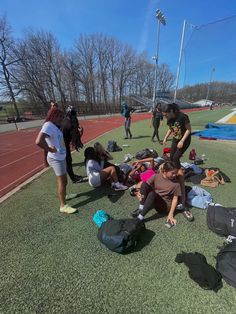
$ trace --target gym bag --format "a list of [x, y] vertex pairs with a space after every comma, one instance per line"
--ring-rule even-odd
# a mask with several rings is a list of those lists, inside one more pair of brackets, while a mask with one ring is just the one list
[[117, 253], [125, 253], [129, 252], [135, 248], [137, 244], [139, 238], [141, 234], [145, 229], [145, 223], [137, 219], [122, 219], [118, 220], [114, 219], [112, 220], [108, 220], [102, 224], [100, 229], [98, 231], [98, 239], [110, 250]]
[[207, 224], [210, 230], [222, 236], [230, 236], [228, 235], [236, 236], [236, 208], [228, 208], [221, 206], [213, 206], [209, 205], [207, 211]]
[[219, 170], [217, 170], [205, 169], [205, 173], [206, 177], [205, 178], [201, 180], [200, 184], [204, 186], [213, 187], [213, 188], [218, 186], [220, 184], [225, 184], [225, 182], [223, 178], [219, 172]]
[[157, 158], [158, 156], [158, 154], [156, 150], [152, 149], [150, 149], [146, 148], [136, 153], [135, 158], [139, 160], [143, 160], [142, 159], [153, 157], [151, 158]]
[[219, 252], [216, 258], [217, 261], [216, 266], [217, 271], [218, 271], [226, 282], [230, 285], [236, 288], [236, 241], [235, 239], [231, 241], [233, 242], [224, 245]]
[[107, 151], [109, 152], [113, 152], [122, 151], [122, 148], [117, 145], [116, 141], [112, 140], [109, 140], [107, 146]]

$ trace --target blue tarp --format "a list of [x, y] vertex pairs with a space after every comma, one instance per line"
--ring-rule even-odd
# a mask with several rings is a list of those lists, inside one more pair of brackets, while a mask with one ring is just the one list
[[206, 130], [192, 132], [192, 135], [197, 136], [204, 138], [215, 139], [234, 140], [236, 140], [236, 125], [222, 125], [210, 123], [209, 123], [205, 126]]

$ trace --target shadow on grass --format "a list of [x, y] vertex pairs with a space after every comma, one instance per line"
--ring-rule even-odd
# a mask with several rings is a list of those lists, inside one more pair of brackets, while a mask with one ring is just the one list
[[77, 163], [73, 163], [72, 166], [75, 167], [80, 167], [84, 166], [84, 162], [79, 162]]
[[167, 216], [167, 213], [163, 212], [156, 212], [156, 213], [149, 217], [144, 219], [144, 221], [145, 223], [150, 221], [159, 219]]
[[[90, 203], [91, 202], [93, 202], [102, 198], [105, 196], [107, 196], [113, 204], [114, 203], [116, 202], [123, 196], [124, 192], [125, 191], [120, 191], [116, 193], [115, 192], [115, 191], [108, 186], [104, 186], [90, 190], [86, 192], [78, 193], [78, 203], [73, 205], [75, 207], [81, 207]], [[79, 198], [83, 196], [87, 196], [87, 199], [83, 201], [79, 202]]]
[[150, 136], [145, 135], [141, 135], [139, 136], [134, 136], [133, 135], [132, 140], [135, 139], [148, 138], [152, 139], [151, 138], [151, 134]]
[[129, 254], [137, 252], [142, 250], [145, 246], [149, 245], [155, 235], [155, 232], [151, 230], [147, 229], [142, 233], [142, 235], [140, 237], [138, 242], [137, 245], [134, 250], [131, 250], [133, 251], [129, 253]]

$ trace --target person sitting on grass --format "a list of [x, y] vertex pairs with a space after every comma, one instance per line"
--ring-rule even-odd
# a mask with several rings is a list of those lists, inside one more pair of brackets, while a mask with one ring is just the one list
[[104, 164], [105, 168], [106, 166], [107, 161], [109, 164], [109, 160], [113, 160], [113, 156], [106, 150], [105, 149], [101, 143], [97, 142], [94, 145], [94, 149], [98, 156], [99, 156], [100, 160], [104, 160]]
[[178, 169], [173, 162], [167, 161], [159, 167], [160, 172], [154, 175], [148, 180], [142, 183], [140, 190], [141, 198], [140, 204], [138, 209], [132, 212], [132, 216], [137, 218], [143, 220], [148, 211], [155, 207], [159, 211], [167, 211], [167, 219], [166, 226], [170, 228], [175, 225], [177, 221], [174, 217], [174, 213], [177, 207], [178, 201], [181, 196], [181, 189], [180, 184], [177, 178]]
[[57, 178], [58, 195], [60, 203], [60, 212], [70, 214], [75, 213], [78, 209], [73, 208], [66, 204], [66, 187], [67, 183], [66, 164], [66, 151], [63, 138], [63, 135], [59, 128], [62, 122], [64, 115], [62, 111], [56, 107], [52, 107], [49, 111], [46, 118], [41, 130], [38, 135], [36, 139], [36, 145], [43, 149], [47, 152], [47, 162], [53, 169]]
[[93, 187], [99, 187], [110, 179], [112, 181], [111, 185], [116, 191], [121, 190], [126, 190], [128, 187], [122, 184], [118, 181], [118, 178], [116, 170], [114, 166], [109, 166], [104, 168], [104, 160], [101, 160], [93, 147], [89, 147], [84, 150], [85, 164], [86, 170], [89, 181], [89, 185]]
[[102, 162], [103, 159], [104, 163], [104, 168], [106, 168], [111, 166], [115, 167], [116, 173], [117, 173], [118, 181], [125, 185], [127, 178], [127, 177], [122, 171], [119, 166], [112, 163], [109, 161], [113, 160], [113, 156], [103, 147], [103, 145], [98, 142], [97, 141], [94, 145], [94, 147], [95, 151]]

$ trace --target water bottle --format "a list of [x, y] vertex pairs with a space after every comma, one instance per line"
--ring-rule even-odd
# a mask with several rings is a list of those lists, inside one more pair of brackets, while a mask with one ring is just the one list
[[196, 158], [196, 153], [195, 149], [192, 149], [189, 154], [189, 160], [195, 160]]
[[204, 162], [206, 159], [206, 155], [204, 153], [201, 155], [201, 158]]

